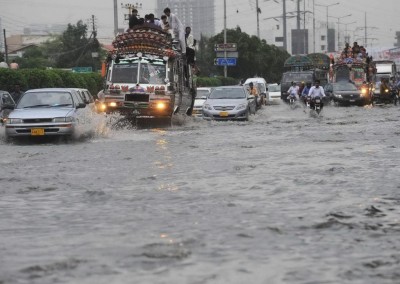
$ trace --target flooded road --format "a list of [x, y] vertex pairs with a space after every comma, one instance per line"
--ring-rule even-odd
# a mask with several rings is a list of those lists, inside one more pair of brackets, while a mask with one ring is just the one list
[[246, 283], [400, 283], [400, 117], [400, 107], [325, 107], [321, 117], [312, 117], [300, 108], [293, 110], [284, 105], [265, 107], [247, 122], [207, 122], [196, 118], [176, 119], [171, 129], [109, 130], [90, 139], [68, 143], [0, 143], [0, 283]]

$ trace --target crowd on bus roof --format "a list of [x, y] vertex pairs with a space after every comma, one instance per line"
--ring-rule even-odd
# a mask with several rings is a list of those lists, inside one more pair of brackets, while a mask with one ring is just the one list
[[195, 49], [196, 41], [193, 36], [191, 27], [184, 27], [181, 21], [176, 14], [172, 13], [171, 12], [170, 8], [166, 7], [163, 12], [165, 13], [161, 17], [161, 19], [155, 18], [155, 14], [146, 14], [143, 19], [139, 17], [137, 9], [132, 9], [131, 14], [129, 20], [129, 26], [128, 31], [133, 29], [139, 26], [145, 26], [164, 31], [165, 32], [171, 35], [172, 38], [179, 40], [180, 48], [182, 53], [186, 55], [188, 64], [193, 65], [195, 64]]
[[364, 46], [360, 46], [357, 42], [354, 42], [352, 47], [349, 43], [344, 44], [346, 45], [345, 46], [340, 55], [339, 61], [344, 62], [349, 62], [351, 63], [355, 61], [360, 62], [366, 63], [368, 66], [371, 61], [372, 61], [372, 57], [367, 55], [368, 54], [365, 47]]

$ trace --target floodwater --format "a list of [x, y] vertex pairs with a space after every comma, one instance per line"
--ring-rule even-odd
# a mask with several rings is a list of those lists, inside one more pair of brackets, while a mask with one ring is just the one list
[[209, 122], [194, 118], [176, 119], [172, 127], [155, 129], [109, 129], [95, 125], [98, 133], [92, 137], [71, 142], [48, 142], [0, 143], [0, 283], [105, 283], [336, 283], [400, 283], [400, 107], [325, 107], [320, 118], [311, 116], [300, 108], [292, 110], [285, 105], [264, 107], [247, 122]]

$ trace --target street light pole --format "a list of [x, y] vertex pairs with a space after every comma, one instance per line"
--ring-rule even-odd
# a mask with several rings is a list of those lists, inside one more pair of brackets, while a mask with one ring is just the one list
[[345, 27], [345, 34], [344, 39], [345, 37], [345, 41], [346, 43], [346, 38], [348, 38], [347, 42], [349, 43], [350, 41], [350, 36], [348, 34], [348, 30], [347, 26], [353, 24], [357, 23], [358, 22], [354, 21], [350, 23], [343, 23]]
[[337, 2], [336, 3], [330, 4], [329, 5], [315, 4], [317, 6], [326, 7], [326, 19], [327, 31], [326, 35], [327, 47], [327, 51], [329, 51], [328, 48], [328, 42], [329, 44], [328, 40], [329, 26], [329, 18], [328, 20], [329, 16], [329, 7], [336, 5], [338, 5], [341, 3]]
[[331, 16], [329, 17], [336, 18], [338, 21], [338, 31], [337, 29], [338, 37], [338, 46], [337, 50], [339, 51], [341, 46], [340, 45], [340, 31], [339, 33], [340, 27], [340, 19], [347, 17], [353, 16], [351, 15], [353, 14], [349, 14], [341, 17], [335, 17]]

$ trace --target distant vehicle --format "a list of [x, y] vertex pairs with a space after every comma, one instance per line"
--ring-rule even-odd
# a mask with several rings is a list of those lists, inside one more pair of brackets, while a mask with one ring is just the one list
[[92, 95], [89, 90], [80, 88], [71, 88], [74, 90], [80, 95], [84, 103], [89, 106], [91, 110], [96, 111], [97, 111], [97, 107], [99, 103], [99, 101], [96, 101]]
[[394, 61], [388, 60], [381, 60], [379, 61], [374, 61], [375, 65], [376, 71], [374, 78], [374, 95], [375, 97], [379, 97], [380, 93], [380, 88], [381, 80], [384, 79], [390, 82], [390, 78], [395, 77], [397, 76], [397, 72], [396, 65]]
[[283, 72], [281, 83], [280, 82], [281, 88], [281, 98], [284, 102], [288, 102], [287, 98], [289, 94], [288, 95], [288, 91], [290, 87], [292, 82], [294, 82], [298, 85], [303, 82], [305, 83], [310, 82], [314, 82], [315, 80], [315, 75], [314, 71], [289, 71], [284, 73]]
[[225, 86], [223, 87], [218, 87], [214, 88], [209, 96], [203, 106], [203, 118], [207, 120], [249, 120], [249, 114], [255, 114], [256, 110], [256, 104], [255, 97], [249, 94], [249, 93], [244, 86]]
[[4, 124], [5, 121], [9, 114], [15, 106], [15, 103], [10, 94], [6, 91], [4, 91], [0, 90], [0, 123], [3, 124]]
[[268, 95], [266, 99], [266, 104], [268, 105], [275, 104], [279, 104], [281, 101], [281, 88], [280, 84], [275, 83], [273, 84], [269, 84], [268, 87]]
[[268, 92], [267, 83], [265, 79], [260, 77], [256, 77], [252, 78], [247, 78], [244, 84], [248, 89], [249, 87], [250, 82], [254, 82], [252, 83], [258, 88], [260, 96], [259, 95], [258, 101], [258, 105], [260, 106], [266, 104], [266, 99], [268, 95]]
[[79, 123], [84, 123], [85, 115], [85, 109], [86, 105], [78, 93], [74, 89], [60, 88], [48, 88], [46, 89], [36, 89], [28, 90], [21, 98], [14, 109], [9, 115], [6, 121], [5, 126], [6, 137], [39, 136], [65, 136], [69, 137], [73, 136]]
[[358, 105], [363, 106], [371, 103], [371, 98], [369, 93], [365, 93], [358, 89], [355, 84], [348, 82], [342, 81], [337, 83], [328, 83], [325, 87], [325, 92], [327, 96], [331, 97], [334, 103], [341, 105]]
[[203, 105], [206, 100], [208, 95], [211, 93], [212, 89], [213, 88], [202, 87], [198, 87], [195, 99], [194, 106], [192, 114], [194, 116], [202, 116], [202, 111]]

